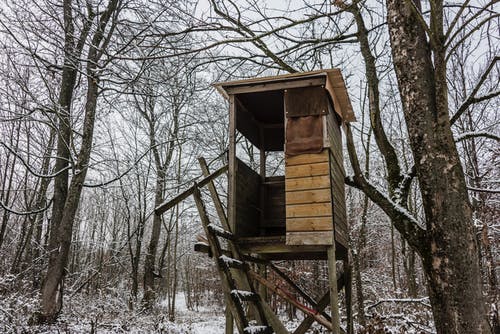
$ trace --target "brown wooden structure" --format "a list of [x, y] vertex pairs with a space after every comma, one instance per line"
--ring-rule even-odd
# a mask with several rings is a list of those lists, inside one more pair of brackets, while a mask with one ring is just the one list
[[[205, 178], [173, 199], [158, 206], [154, 212], [159, 215], [193, 194], [207, 238], [207, 244], [197, 244], [194, 249], [214, 256], [223, 285], [227, 307], [226, 333], [233, 333], [233, 319], [240, 333], [288, 333], [265, 301], [265, 288], [275, 293], [305, 312], [307, 316], [294, 333], [304, 334], [315, 320], [336, 334], [344, 332], [340, 325], [338, 299], [338, 291], [345, 286], [348, 322], [347, 331], [352, 334], [351, 303], [346, 212], [345, 203], [341, 127], [344, 122], [354, 121], [352, 109], [342, 76], [338, 69], [310, 72], [219, 83], [214, 85], [229, 101], [229, 164], [211, 174], [204, 159], [200, 157], [200, 165]], [[328, 260], [329, 289], [321, 300], [315, 301], [271, 262], [278, 259], [297, 260]], [[260, 166], [256, 171], [239, 158], [237, 139], [243, 136], [260, 151]], [[289, 293], [265, 278], [266, 267], [274, 271], [308, 303], [307, 307], [291, 297]], [[266, 157], [271, 152], [283, 152], [284, 175], [266, 175]], [[199, 189], [202, 185], [208, 187], [220, 221], [220, 226], [210, 222]], [[227, 216], [212, 180], [228, 170], [228, 193]], [[251, 326], [244, 305], [248, 302], [258, 326]], [[344, 260], [343, 273], [337, 276], [336, 260]], [[263, 270], [257, 274], [247, 262], [257, 263]], [[222, 248], [219, 238], [226, 239], [227, 249]], [[331, 310], [331, 316], [323, 311], [328, 305]], [[260, 285], [260, 289], [254, 288], [255, 281]]]
[[[355, 120], [340, 69], [329, 70], [219, 83], [214, 86], [230, 101], [229, 144], [229, 181], [228, 220], [233, 232], [239, 240], [243, 250], [260, 254], [270, 259], [325, 259], [327, 248], [335, 243], [338, 259], [346, 258], [347, 247], [347, 227], [345, 205], [341, 127], [342, 123]], [[260, 171], [254, 171], [238, 157], [236, 138], [236, 133], [241, 134], [260, 150]], [[285, 174], [280, 176], [267, 176], [266, 171], [266, 154], [271, 151], [284, 153]]]

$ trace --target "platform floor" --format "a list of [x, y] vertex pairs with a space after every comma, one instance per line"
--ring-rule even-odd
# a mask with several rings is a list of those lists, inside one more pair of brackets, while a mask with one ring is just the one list
[[[286, 245], [286, 236], [267, 236], [265, 237], [242, 237], [237, 239], [236, 242], [243, 253], [253, 254], [257, 254], [264, 258], [271, 260], [327, 260], [327, 246], [309, 245], [304, 245], [296, 246]], [[347, 250], [340, 244], [336, 242], [336, 256], [337, 260], [343, 260], [347, 258]]]

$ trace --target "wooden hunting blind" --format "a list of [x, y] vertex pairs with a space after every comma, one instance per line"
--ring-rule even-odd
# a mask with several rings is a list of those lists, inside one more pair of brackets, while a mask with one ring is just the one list
[[[348, 247], [341, 131], [341, 124], [355, 120], [341, 72], [337, 69], [219, 83], [214, 85], [229, 101], [229, 141], [228, 164], [211, 173], [204, 158], [198, 158], [204, 177], [174, 198], [155, 207], [155, 214], [159, 216], [192, 194], [207, 238], [195, 244], [195, 250], [206, 253], [213, 257], [221, 280], [226, 302], [226, 334], [233, 334], [233, 320], [241, 334], [290, 334], [267, 303], [266, 291], [269, 290], [292, 304], [307, 315], [293, 334], [304, 334], [315, 320], [335, 334], [341, 334], [338, 292], [344, 287], [348, 334], [353, 334], [350, 273], [347, 252]], [[275, 265], [271, 261], [280, 259], [295, 260], [327, 259], [329, 281], [328, 290], [320, 300], [316, 301]], [[259, 164], [245, 163], [238, 151], [239, 141], [243, 136], [260, 151]], [[284, 175], [266, 175], [266, 158], [271, 151], [282, 154]], [[227, 214], [212, 180], [228, 171], [228, 191]], [[310, 306], [304, 305], [281, 287], [267, 279], [266, 270], [272, 270]], [[220, 223], [212, 223], [205, 207], [200, 188], [207, 186]], [[337, 274], [337, 259], [344, 263], [341, 273]], [[252, 269], [249, 263], [259, 265], [259, 273]], [[330, 316], [324, 311], [330, 305]], [[225, 239], [224, 245], [219, 239]]]
[[[214, 85], [229, 101], [229, 141], [228, 222], [243, 251], [260, 254], [269, 259], [325, 259], [327, 246], [335, 246], [338, 260], [345, 258], [347, 251], [347, 232], [341, 128], [342, 123], [355, 120], [340, 69], [332, 69], [311, 72], [218, 83]], [[257, 172], [241, 160], [238, 152], [237, 133], [244, 137], [260, 151], [260, 167]], [[284, 175], [266, 175], [266, 155], [270, 152], [283, 152], [284, 162]]]

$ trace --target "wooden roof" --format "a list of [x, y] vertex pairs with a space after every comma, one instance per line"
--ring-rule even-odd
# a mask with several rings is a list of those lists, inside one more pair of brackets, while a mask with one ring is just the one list
[[214, 86], [226, 99], [231, 94], [253, 93], [276, 90], [283, 90], [289, 88], [294, 88], [318, 85], [324, 85], [334, 104], [335, 110], [344, 122], [352, 122], [356, 120], [353, 111], [352, 107], [340, 69], [329, 69], [322, 70], [281, 75], [247, 79], [215, 83]]

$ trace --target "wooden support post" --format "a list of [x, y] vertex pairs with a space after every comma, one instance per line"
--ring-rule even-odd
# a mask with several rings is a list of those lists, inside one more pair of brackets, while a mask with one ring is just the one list
[[284, 290], [278, 286], [267, 280], [263, 278], [253, 271], [249, 271], [249, 274], [255, 279], [264, 285], [269, 289], [294, 306], [299, 310], [303, 312], [308, 315], [312, 316], [317, 322], [329, 329], [332, 329], [332, 324], [327, 320], [320, 314], [316, 314], [293, 298]]
[[[261, 304], [264, 315], [276, 334], [290, 334], [276, 315], [263, 298]], [[227, 231], [232, 232], [234, 227], [230, 225], [226, 216], [221, 202], [213, 182], [207, 184], [217, 212], [222, 224]], [[239, 260], [250, 261], [258, 263], [265, 264], [265, 260], [248, 256], [244, 256], [241, 258], [237, 256], [239, 252], [235, 249], [234, 245], [230, 241], [229, 245], [229, 249], [232, 257], [234, 257]], [[231, 330], [234, 325], [234, 318], [230, 310], [228, 313], [226, 307], [226, 334], [233, 333]], [[248, 286], [250, 283], [237, 272], [235, 273], [235, 278], [244, 288], [248, 290]], [[200, 158], [199, 161], [202, 171], [204, 175], [210, 175], [210, 172], [204, 158]], [[227, 300], [226, 301], [226, 305], [230, 305]], [[234, 171], [234, 166], [232, 170]], [[231, 168], [229, 168], [230, 172]]]
[[350, 265], [349, 259], [344, 260], [344, 267], [345, 287], [345, 291], [347, 322], [347, 334], [354, 334], [354, 329], [352, 311], [352, 269]]
[[[267, 303], [268, 301], [268, 295], [267, 290], [265, 286], [261, 284], [258, 284], [258, 292], [262, 299]], [[266, 265], [262, 264], [257, 264], [257, 266], [258, 274], [263, 277], [267, 279], [267, 269]]]
[[155, 208], [155, 214], [160, 215], [162, 214], [194, 193], [195, 188], [200, 188], [212, 182], [212, 180], [216, 178], [222, 174], [227, 170], [228, 166], [223, 166], [212, 174], [206, 175], [206, 177], [199, 182], [189, 188], [174, 198], [168, 201], [163, 202]]
[[[264, 210], [266, 197], [264, 184], [266, 176], [266, 155], [264, 147], [264, 130], [262, 126], [259, 126], [260, 146], [260, 153], [259, 170], [261, 178], [260, 195], [260, 206], [261, 210], [260, 215], [260, 223], [261, 225], [265, 223], [265, 214]], [[268, 296], [266, 287], [261, 284], [258, 284], [258, 288], [259, 294], [264, 301], [268, 302]], [[267, 269], [265, 265], [261, 265], [257, 264], [258, 272], [262, 277], [267, 278]], [[265, 230], [261, 229], [262, 230], [265, 232]]]
[[229, 114], [229, 138], [228, 161], [229, 170], [228, 175], [228, 216], [227, 218], [230, 231], [236, 235], [238, 235], [238, 231], [236, 229], [236, 219], [235, 204], [236, 198], [235, 199], [236, 188], [235, 190], [236, 184], [236, 99], [234, 95], [230, 95], [229, 98], [230, 107]]
[[[228, 224], [228, 221], [221, 201], [214, 184], [212, 180], [207, 185], [218, 216], [222, 226], [224, 229], [232, 233], [233, 232]], [[206, 177], [210, 175], [210, 171], [204, 157], [199, 157], [198, 159], [203, 175]]]
[[[293, 333], [294, 334], [303, 334], [308, 330], [315, 320], [313, 316], [309, 315], [302, 321], [302, 322], [299, 326]], [[316, 310], [319, 313], [323, 312], [324, 309], [329, 305], [330, 301], [330, 297], [329, 290], [320, 300], [317, 305]]]
[[[298, 286], [294, 283], [292, 279], [291, 279], [277, 267], [274, 264], [270, 263], [270, 266], [276, 274], [282, 278], [286, 282], [306, 301], [310, 304], [313, 308], [318, 309], [318, 303]], [[331, 317], [327, 314], [321, 310], [320, 313], [329, 321], [331, 321]]]
[[229, 306], [229, 302], [226, 296], [225, 301], [226, 306], [225, 313], [225, 334], [234, 334], [234, 319]]
[[[214, 184], [212, 180], [207, 186], [213, 202], [221, 224], [225, 230], [231, 232], [231, 230], [221, 201]], [[226, 334], [233, 334], [234, 330], [234, 319], [232, 314], [229, 308], [229, 302], [226, 297], [225, 328]], [[207, 164], [205, 159], [203, 157], [199, 157], [198, 159], [203, 175], [206, 177], [211, 174]], [[244, 280], [236, 274], [236, 278], [240, 283]], [[231, 253], [230, 256], [233, 256], [235, 250], [230, 249]]]
[[328, 248], [327, 252], [328, 258], [329, 283], [330, 299], [331, 312], [332, 324], [332, 330], [333, 334], [340, 334], [340, 316], [338, 303], [337, 280], [336, 268], [335, 245], [335, 240], [332, 246]]
[[[243, 311], [230, 297], [231, 289], [230, 285], [231, 279], [228, 275], [227, 271], [222, 270], [220, 266], [216, 266], [218, 270], [225, 295], [226, 307], [229, 307], [233, 316], [236, 321], [237, 326], [240, 333], [244, 333], [244, 329], [247, 324], [243, 322], [245, 318]], [[220, 249], [220, 245], [215, 236], [209, 231], [208, 227], [210, 223], [205, 206], [202, 200], [200, 191], [196, 186], [193, 195], [202, 223], [208, 241], [213, 255], [215, 258], [219, 258], [222, 254], [222, 249]]]

